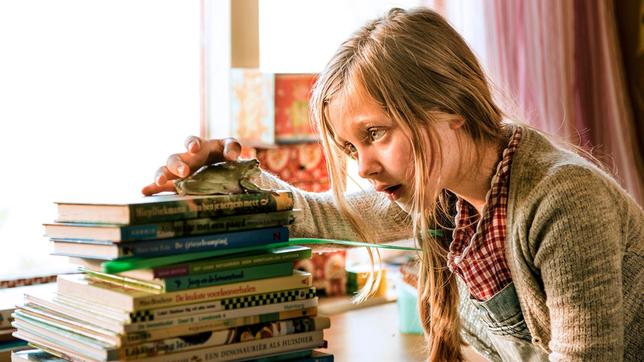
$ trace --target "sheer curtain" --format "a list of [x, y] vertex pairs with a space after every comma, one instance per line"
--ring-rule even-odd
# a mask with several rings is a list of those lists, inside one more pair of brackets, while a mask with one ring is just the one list
[[588, 149], [614, 173], [617, 178], [638, 202], [642, 205], [642, 156], [638, 147], [636, 130], [624, 78], [612, 1], [553, 1], [490, 0], [485, 3], [485, 20], [488, 25], [487, 50], [489, 71], [500, 87], [506, 89], [520, 109], [525, 112], [526, 121], [540, 129]]

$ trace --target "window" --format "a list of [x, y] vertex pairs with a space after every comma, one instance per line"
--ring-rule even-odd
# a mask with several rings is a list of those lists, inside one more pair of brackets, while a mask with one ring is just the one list
[[[142, 186], [151, 181], [156, 167], [163, 164], [168, 154], [182, 151], [184, 136], [199, 133], [200, 1], [142, 0], [136, 1], [60, 0], [55, 2], [44, 0], [20, 1], [0, 1], [0, 153], [3, 158], [0, 185], [0, 276], [49, 273], [67, 265], [65, 258], [48, 256], [49, 246], [41, 224], [53, 221], [55, 214], [54, 201], [136, 194]], [[341, 42], [368, 19], [382, 14], [392, 6], [411, 7], [443, 1], [333, 0], [323, 1], [259, 0], [260, 67], [267, 72], [319, 72]], [[209, 53], [229, 56], [229, 49], [219, 49], [218, 36], [231, 20], [220, 15], [231, 9], [227, 1], [205, 0], [208, 10], [218, 13], [209, 34], [215, 39]], [[447, 2], [446, 11], [466, 37], [484, 33], [470, 23], [466, 12], [478, 11], [459, 0]], [[227, 72], [217, 71], [210, 83], [212, 95], [219, 99], [227, 99], [216, 86], [225, 83]], [[212, 136], [226, 136], [228, 118], [215, 113], [210, 116], [217, 119], [216, 129], [210, 129]], [[214, 102], [208, 112], [217, 112], [226, 108]]]
[[66, 258], [48, 256], [48, 241], [43, 235], [42, 223], [53, 221], [55, 214], [54, 201], [129, 194], [137, 195], [141, 187], [152, 180], [156, 167], [163, 164], [168, 154], [183, 150], [183, 138], [199, 131], [199, 1], [181, 2], [165, 0], [116, 1], [70, 0], [49, 1], [45, 0], [19, 1], [0, 2], [0, 131], [0, 151], [3, 161], [0, 194], [0, 277], [46, 273], [67, 265]]

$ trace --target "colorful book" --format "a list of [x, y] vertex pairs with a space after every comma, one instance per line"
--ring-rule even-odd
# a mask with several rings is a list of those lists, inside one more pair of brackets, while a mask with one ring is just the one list
[[317, 74], [275, 74], [275, 138], [277, 143], [292, 142], [298, 143], [316, 141], [317, 135], [309, 116], [309, 100], [313, 86], [317, 78]]
[[281, 211], [227, 216], [211, 218], [202, 218], [134, 225], [103, 224], [91, 223], [49, 223], [43, 224], [46, 236], [51, 238], [70, 239], [79, 239], [118, 242], [125, 241], [130, 241], [164, 239], [177, 237], [246, 230], [273, 227], [292, 224], [295, 220], [298, 210], [291, 211]]
[[[141, 280], [153, 280], [161, 278], [166, 278], [200, 274], [223, 270], [286, 262], [293, 262], [309, 258], [313, 255], [311, 249], [307, 247], [297, 246], [290, 246], [268, 250], [253, 251], [239, 254], [231, 254], [223, 256], [161, 266], [153, 268], [131, 270], [117, 274], [124, 277], [135, 278]], [[99, 272], [103, 271], [101, 266], [102, 260], [93, 259], [71, 258], [70, 262], [79, 265], [88, 270]]]
[[191, 253], [205, 251], [240, 248], [288, 241], [288, 227], [276, 227], [233, 232], [166, 239], [116, 243], [87, 240], [61, 239], [53, 239], [53, 254], [58, 255], [110, 260], [120, 258], [133, 256], [146, 257], [168, 255], [180, 253]]
[[168, 292], [199, 288], [232, 283], [270, 278], [286, 276], [291, 275], [293, 271], [293, 262], [285, 262], [281, 263], [260, 265], [224, 270], [210, 272], [206, 273], [150, 280], [146, 281], [117, 275], [93, 271], [85, 271], [90, 278], [118, 285], [131, 285], [138, 289], [138, 285], [144, 290], [152, 289], [161, 292]]
[[183, 318], [198, 314], [281, 303], [309, 299], [316, 297], [316, 288], [301, 288], [271, 292], [217, 300], [209, 300], [204, 302], [152, 309], [143, 309], [132, 312], [125, 311], [112, 308], [78, 298], [71, 298], [55, 293], [26, 294], [24, 302], [37, 307], [46, 309], [84, 321], [90, 324], [101, 326], [109, 330], [124, 331], [123, 325], [177, 318]]
[[[323, 330], [302, 333], [292, 334], [243, 342], [193, 350], [140, 359], [139, 362], [174, 362], [197, 361], [230, 361], [247, 360], [259, 357], [301, 350], [318, 348], [326, 345], [323, 336]], [[78, 351], [71, 345], [60, 343], [57, 339], [53, 341], [41, 335], [25, 331], [17, 331], [18, 337], [27, 340], [34, 346], [56, 355], [66, 360], [74, 362], [100, 361], [105, 362], [105, 359], [95, 358], [101, 356], [88, 355]]]
[[131, 312], [136, 310], [158, 308], [203, 302], [210, 300], [214, 300], [293, 289], [312, 287], [312, 279], [310, 273], [294, 270], [292, 275], [283, 277], [236, 283], [160, 294], [133, 289], [93, 280], [82, 274], [58, 275], [58, 293], [70, 297], [77, 297], [92, 302], [102, 304], [106, 306]]
[[[302, 317], [315, 317], [318, 313], [318, 307], [309, 307], [311, 308], [288, 310], [284, 311], [252, 315], [220, 320], [203, 321], [199, 323], [179, 325], [175, 327], [154, 329], [147, 331], [132, 332], [121, 335], [126, 343], [136, 343], [174, 337], [183, 335], [199, 333], [254, 324], [284, 320]], [[288, 304], [284, 303], [285, 307]]]
[[197, 196], [161, 195], [144, 197], [116, 202], [56, 202], [58, 215], [55, 222], [74, 222], [120, 224], [140, 224], [187, 219], [267, 212], [290, 210], [293, 208], [293, 194], [289, 191], [275, 191], [244, 194]]
[[97, 355], [106, 360], [132, 360], [203, 348], [214, 347], [229, 344], [240, 343], [250, 340], [255, 340], [322, 330], [330, 327], [330, 320], [325, 317], [311, 317], [299, 318], [281, 321], [269, 322], [231, 328], [215, 331], [169, 338], [148, 342], [119, 346], [110, 346], [91, 338], [77, 334], [70, 330], [61, 328], [32, 319], [24, 318], [15, 322], [17, 328], [46, 338], [51, 341], [55, 340], [62, 344], [75, 346], [76, 351], [86, 351], [90, 354]]

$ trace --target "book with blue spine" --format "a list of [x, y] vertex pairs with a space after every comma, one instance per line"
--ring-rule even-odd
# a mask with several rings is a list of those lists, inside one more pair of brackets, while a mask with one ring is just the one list
[[287, 210], [281, 211], [256, 213], [204, 218], [190, 219], [140, 224], [131, 224], [125, 225], [115, 224], [70, 222], [48, 223], [43, 224], [46, 236], [53, 238], [88, 239], [102, 241], [118, 242], [161, 239], [216, 233], [282, 226], [291, 224], [295, 221], [296, 215], [302, 210]]
[[288, 241], [288, 230], [285, 226], [234, 232], [164, 239], [116, 243], [93, 240], [73, 239], [51, 239], [53, 243], [53, 250], [52, 254], [57, 255], [97, 259], [110, 260], [131, 256], [148, 257], [224, 249], [232, 249]]

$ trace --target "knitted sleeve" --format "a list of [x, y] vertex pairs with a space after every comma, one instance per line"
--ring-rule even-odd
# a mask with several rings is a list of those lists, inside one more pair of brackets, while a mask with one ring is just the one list
[[622, 361], [624, 353], [624, 306], [622, 286], [622, 239], [625, 232], [620, 217], [620, 208], [606, 179], [598, 173], [582, 167], [566, 166], [558, 170], [538, 187], [542, 190], [530, 196], [540, 198], [534, 201], [537, 206], [532, 211], [533, 215], [528, 237], [535, 273], [540, 275], [550, 322], [551, 332], [549, 347], [551, 351], [550, 361]]
[[[291, 237], [309, 237], [348, 240], [359, 240], [358, 236], [350, 223], [340, 214], [330, 191], [322, 193], [307, 192], [299, 189], [263, 171], [258, 185], [264, 188], [279, 189], [285, 189], [293, 192], [295, 201], [295, 208], [302, 210], [303, 215], [298, 222], [290, 227]], [[407, 215], [395, 204], [374, 192], [365, 191], [347, 195], [347, 199], [356, 209], [360, 210], [361, 216], [369, 225], [378, 239], [374, 242], [387, 242], [410, 238], [411, 228]]]

